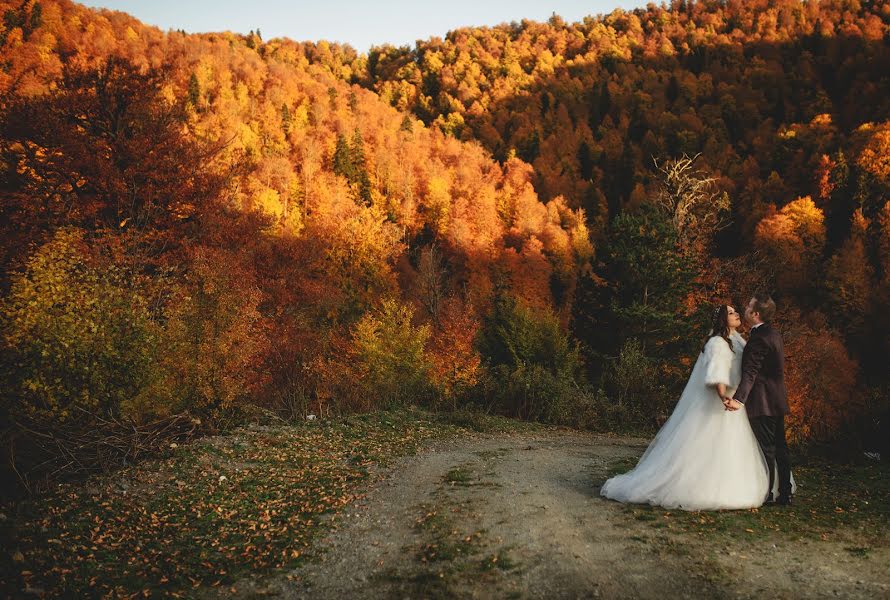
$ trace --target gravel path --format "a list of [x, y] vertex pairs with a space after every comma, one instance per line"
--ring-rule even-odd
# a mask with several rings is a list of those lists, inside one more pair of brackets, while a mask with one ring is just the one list
[[890, 550], [878, 547], [866, 561], [828, 543], [805, 543], [785, 547], [759, 542], [761, 547], [732, 538], [706, 539], [659, 530], [628, 516], [626, 506], [601, 499], [598, 489], [617, 460], [640, 456], [647, 441], [562, 431], [490, 435], [480, 434], [438, 442], [417, 455], [401, 459], [387, 469], [361, 499], [334, 520], [334, 528], [318, 547], [314, 558], [290, 574], [238, 582], [234, 594], [243, 597], [273, 596], [283, 598], [704, 598], [890, 597]]

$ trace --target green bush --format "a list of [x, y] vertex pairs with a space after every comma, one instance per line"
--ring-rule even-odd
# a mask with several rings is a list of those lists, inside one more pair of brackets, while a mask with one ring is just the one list
[[651, 392], [654, 375], [654, 370], [643, 352], [642, 344], [635, 338], [630, 338], [625, 342], [620, 351], [618, 359], [611, 371], [612, 382], [615, 388], [617, 403], [622, 406], [629, 406], [638, 403]]
[[430, 364], [424, 350], [430, 334], [429, 325], [413, 326], [414, 308], [392, 299], [386, 299], [376, 308], [364, 314], [354, 327], [352, 339], [356, 370], [368, 407], [402, 405], [427, 402], [433, 398], [434, 391], [430, 378]]
[[[146, 277], [121, 266], [96, 248], [112, 249], [115, 240], [101, 240], [90, 247], [82, 230], [62, 229], [32, 254], [23, 273], [13, 275], [9, 294], [0, 301], [0, 395], [0, 483], [30, 488], [33, 483], [112, 468], [165, 448], [167, 441], [189, 437], [201, 428], [235, 418], [261, 371], [254, 368], [265, 340], [256, 308], [260, 295], [226, 255], [196, 251], [184, 283], [176, 283], [164, 276]], [[214, 419], [192, 419], [195, 413]]]
[[140, 395], [162, 377], [155, 358], [162, 332], [151, 316], [148, 301], [140, 289], [139, 280], [113, 265], [103, 267], [91, 254], [79, 229], [63, 229], [30, 257], [25, 272], [14, 276], [9, 294], [0, 305], [6, 371], [3, 375], [7, 408], [13, 416], [27, 417], [42, 422], [63, 424], [88, 414], [105, 417], [139, 417], [134, 408], [141, 403]]
[[477, 343], [485, 364], [494, 367], [503, 365], [514, 368], [526, 365], [536, 365], [557, 376], [577, 379], [582, 371], [578, 347], [563, 329], [554, 313], [549, 310], [530, 308], [510, 296], [502, 296], [496, 301], [491, 315], [484, 321]]
[[478, 337], [477, 344], [485, 364], [485, 374], [481, 379], [476, 392], [477, 400], [504, 414], [520, 418], [562, 424], [573, 424], [585, 404], [589, 404], [586, 391], [580, 381], [581, 366], [578, 347], [563, 330], [556, 316], [550, 310], [540, 310], [527, 307], [508, 295], [497, 299], [492, 313], [485, 321]]
[[635, 338], [629, 338], [621, 348], [618, 358], [607, 370], [605, 378], [605, 391], [613, 400], [607, 402], [614, 405], [605, 411], [612, 414], [612, 418], [620, 420], [620, 429], [654, 429], [668, 416], [670, 400], [668, 388], [665, 384], [664, 377], [652, 360], [645, 355], [641, 341]]

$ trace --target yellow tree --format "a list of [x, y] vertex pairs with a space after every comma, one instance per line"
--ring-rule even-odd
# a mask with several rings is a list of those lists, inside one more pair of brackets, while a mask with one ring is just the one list
[[874, 131], [857, 159], [857, 165], [880, 181], [890, 181], [890, 122], [886, 122]]
[[825, 242], [824, 212], [816, 206], [810, 197], [806, 196], [797, 199], [785, 206], [777, 213], [762, 219], [755, 229], [754, 248], [761, 253], [770, 267], [777, 288], [784, 292], [797, 292], [808, 286], [813, 282]]

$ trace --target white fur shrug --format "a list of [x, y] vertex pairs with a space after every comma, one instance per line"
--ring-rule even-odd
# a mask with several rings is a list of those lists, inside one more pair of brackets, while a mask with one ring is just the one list
[[739, 333], [734, 333], [729, 337], [733, 345], [732, 351], [724, 338], [715, 335], [709, 339], [704, 348], [705, 370], [705, 384], [712, 386], [722, 382], [730, 391], [734, 391], [741, 379], [741, 364], [742, 354], [746, 343]]

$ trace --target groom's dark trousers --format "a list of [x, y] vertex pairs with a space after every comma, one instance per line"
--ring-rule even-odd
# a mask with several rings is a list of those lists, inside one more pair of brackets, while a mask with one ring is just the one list
[[766, 322], [752, 330], [742, 355], [742, 378], [733, 397], [744, 405], [752, 428], [767, 461], [769, 474], [769, 488], [768, 497], [772, 496], [773, 485], [777, 476], [779, 497], [786, 498], [791, 495], [790, 470], [790, 461], [785, 435], [784, 416], [789, 413], [786, 389], [784, 383], [784, 348], [781, 334]]
[[769, 477], [768, 497], [771, 497], [776, 476], [778, 476], [779, 486], [778, 492], [780, 497], [789, 497], [791, 493], [790, 474], [790, 458], [785, 434], [784, 415], [777, 416], [760, 416], [749, 418], [750, 424], [767, 461]]

